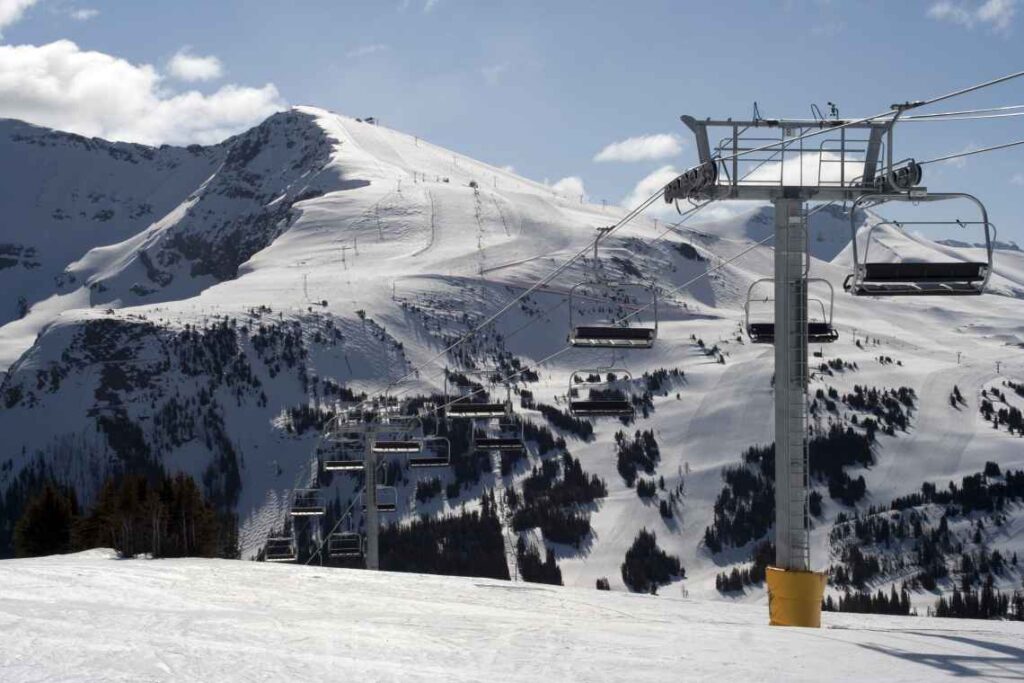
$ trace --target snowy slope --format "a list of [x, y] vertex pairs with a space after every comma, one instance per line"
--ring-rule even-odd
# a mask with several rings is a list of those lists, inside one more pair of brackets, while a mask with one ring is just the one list
[[[58, 281], [39, 280], [27, 298], [27, 316], [0, 326], [0, 364], [9, 371], [0, 388], [1, 492], [24, 470], [42, 460], [88, 500], [105, 475], [125, 462], [156, 461], [225, 486], [235, 466], [240, 487], [223, 501], [240, 515], [244, 556], [255, 555], [268, 531], [283, 524], [290, 488], [310, 484], [316, 432], [289, 433], [286, 410], [315, 401], [331, 405], [328, 379], [359, 391], [375, 391], [435, 357], [444, 340], [453, 338], [587, 244], [597, 227], [614, 223], [623, 212], [557, 196], [550, 188], [401, 133], [314, 108], [297, 108], [214, 148], [135, 150], [138, 157], [195, 159], [165, 183], [156, 160], [148, 171], [94, 180], [100, 189], [156, 178], [134, 193], [161, 197], [147, 218], [111, 219], [111, 230], [79, 231], [47, 265]], [[772, 441], [772, 348], [750, 344], [738, 333], [748, 285], [772, 272], [772, 248], [751, 246], [770, 232], [770, 216], [757, 206], [740, 215], [712, 215], [692, 230], [664, 233], [664, 224], [640, 218], [602, 243], [602, 267], [619, 275], [635, 267], [662, 291], [660, 338], [655, 349], [624, 354], [573, 349], [540, 368], [540, 381], [529, 386], [539, 401], [561, 406], [570, 371], [613, 362], [638, 376], [661, 368], [685, 371], [685, 379], [654, 399], [654, 413], [628, 427], [614, 420], [596, 422], [593, 442], [566, 437], [572, 454], [607, 483], [610, 494], [591, 511], [592, 537], [584, 550], [555, 546], [566, 584], [589, 587], [600, 577], [623, 590], [619, 565], [640, 528], [654, 530], [661, 548], [682, 558], [690, 596], [716, 597], [714, 574], [749, 557], [749, 547], [712, 556], [702, 543], [725, 467], [737, 464], [745, 448]], [[978, 415], [981, 388], [1000, 378], [1023, 380], [1024, 261], [1019, 251], [998, 251], [992, 294], [974, 298], [868, 300], [851, 298], [840, 290], [848, 269], [848, 223], [831, 208], [815, 216], [812, 233], [813, 274], [834, 284], [840, 342], [820, 349], [822, 362], [838, 357], [860, 369], [831, 376], [815, 373], [812, 389], [911, 386], [922, 400], [907, 431], [880, 437], [875, 466], [862, 471], [869, 492], [861, 508], [978, 471], [991, 459], [1010, 469], [1024, 466], [1022, 440], [987, 426]], [[563, 347], [566, 333], [565, 292], [588, 275], [589, 257], [532, 296], [472, 343], [468, 354], [435, 361], [393, 391], [408, 396], [441, 390], [444, 365], [509, 353], [529, 364]], [[655, 476], [686, 492], [673, 520], [626, 486], [615, 467], [614, 434], [621, 430], [653, 429], [663, 452]], [[79, 183], [84, 197], [94, 179], [74, 164], [47, 161], [54, 150], [40, 144], [30, 165], [50, 183]], [[892, 258], [923, 258], [952, 248], [891, 232], [882, 238]], [[520, 484], [528, 466], [503, 481], [487, 473], [478, 487], [432, 508], [435, 512], [471, 506], [483, 487]], [[814, 564], [827, 566], [829, 521], [843, 508], [825, 495], [825, 517], [814, 524]], [[52, 212], [30, 207], [26, 192], [1, 196], [4, 215], [24, 215], [34, 225]], [[130, 450], [107, 434], [111, 428], [138, 430], [146, 447]], [[415, 473], [402, 489], [402, 519], [411, 519]], [[352, 486], [336, 477], [331, 493], [347, 501]], [[32, 230], [6, 233], [0, 241], [28, 243]], [[956, 383], [968, 404], [954, 409], [947, 400]], [[108, 163], [110, 145], [91, 141], [94, 155]], [[87, 145], [65, 142], [68, 155], [87, 154]], [[764, 601], [762, 591], [752, 591], [735, 601]], [[936, 596], [924, 592], [914, 599], [924, 609]], [[713, 266], [715, 274], [675, 291]], [[811, 295], [828, 301], [826, 288], [816, 284]], [[703, 350], [717, 344], [725, 364]], [[1001, 586], [1019, 585], [1020, 574], [1010, 574]], [[880, 364], [878, 356], [895, 357], [901, 365]], [[530, 420], [545, 422], [537, 411], [523, 411]], [[1018, 536], [1005, 546], [1024, 550]]]
[[888, 681], [1002, 680], [1024, 678], [1024, 624], [826, 614], [823, 631], [767, 627], [764, 608], [672, 598], [660, 598], [467, 579], [203, 560], [115, 561], [103, 550], [78, 555], [0, 562], [0, 659], [5, 681], [16, 683], [41, 680], [168, 681], [192, 680], [557, 681]]

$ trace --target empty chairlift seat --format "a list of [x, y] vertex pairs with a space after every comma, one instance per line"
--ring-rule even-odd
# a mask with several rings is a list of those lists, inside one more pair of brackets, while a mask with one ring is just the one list
[[747, 332], [750, 339], [753, 343], [774, 343], [774, 329], [775, 327], [773, 322], [763, 322], [759, 323], [747, 323]]
[[[817, 321], [808, 321], [807, 326], [808, 341], [812, 343], [830, 343], [836, 341], [839, 337], [838, 333], [829, 323]], [[773, 344], [775, 339], [775, 323], [752, 323], [747, 326], [748, 335], [753, 343], [762, 343]]]
[[[828, 288], [829, 293], [828, 306], [821, 298], [808, 298], [809, 316], [807, 323], [807, 338], [809, 343], [831, 343], [838, 339], [839, 335], [832, 322], [834, 307], [834, 289], [829, 281], [818, 278], [807, 278], [808, 287], [819, 282]], [[751, 309], [753, 304], [760, 303], [766, 305], [774, 303], [774, 299], [770, 297], [759, 299], [753, 297], [754, 290], [760, 285], [774, 285], [772, 278], [765, 278], [756, 281], [750, 286], [745, 307], [745, 322], [747, 334], [752, 343], [760, 343], [773, 344], [775, 340], [775, 321], [752, 321]], [[769, 314], [767, 310], [761, 313]]]
[[[464, 374], [445, 371], [445, 396], [444, 413], [447, 418], [480, 420], [499, 418], [512, 414], [512, 384], [504, 380], [505, 368], [498, 367], [486, 369], [466, 370]], [[494, 400], [489, 393], [498, 389], [500, 384], [506, 395], [503, 401]], [[476, 383], [469, 380], [466, 375], [479, 376], [490, 383], [490, 389], [486, 391], [483, 383]]]
[[332, 558], [336, 558], [359, 557], [363, 555], [363, 538], [361, 534], [354, 532], [335, 532], [330, 535], [328, 539], [328, 556]]
[[319, 489], [298, 489], [294, 491], [290, 513], [294, 516], [317, 516], [325, 514], [325, 507]]
[[386, 437], [375, 440], [373, 443], [372, 448], [375, 453], [390, 453], [413, 454], [418, 453], [422, 451], [422, 441], [418, 439], [406, 439], [394, 437]]
[[295, 561], [297, 557], [296, 547], [292, 538], [285, 536], [280, 537], [271, 537], [267, 538], [264, 552], [264, 560], [268, 562], [288, 562]]
[[374, 453], [383, 454], [412, 454], [420, 452], [423, 446], [421, 437], [422, 429], [422, 420], [417, 416], [410, 416], [401, 415], [388, 417], [374, 427], [374, 435], [371, 448]]
[[986, 262], [955, 262], [897, 262], [889, 263], [869, 262], [859, 265], [861, 274], [854, 293], [866, 295], [920, 295], [981, 294], [990, 269]]
[[[570, 414], [576, 417], [634, 417], [635, 411], [628, 389], [632, 381], [632, 376], [626, 369], [607, 369], [577, 370], [570, 375], [568, 398]], [[619, 389], [620, 385], [625, 386], [627, 390]], [[586, 392], [585, 399], [582, 392]]]
[[[381, 512], [392, 512], [397, 510], [398, 495], [396, 487], [380, 485], [376, 487], [377, 510]], [[366, 499], [364, 495], [362, 502], [362, 509], [366, 511]]]
[[474, 419], [486, 419], [504, 416], [509, 412], [509, 408], [508, 404], [503, 402], [495, 403], [494, 402], [478, 403], [457, 401], [448, 405], [445, 411], [447, 416], [451, 418]]
[[612, 399], [601, 399], [599, 400], [584, 400], [572, 401], [570, 405], [570, 411], [573, 416], [582, 417], [632, 417], [636, 411], [628, 400]]
[[474, 431], [473, 440], [473, 446], [477, 449], [495, 451], [521, 451], [525, 449], [524, 436], [524, 428], [522, 423], [518, 421], [504, 421], [495, 426], [490, 426], [485, 429]]
[[451, 449], [449, 439], [441, 437], [423, 439], [423, 448], [418, 452], [408, 456], [408, 460], [410, 467], [418, 468], [423, 467], [444, 467], [450, 465], [451, 455]]
[[[993, 270], [993, 246], [996, 236], [996, 229], [989, 221], [985, 206], [973, 196], [963, 193], [930, 193], [912, 196], [895, 194], [869, 195], [858, 199], [850, 213], [854, 270], [843, 285], [851, 294], [874, 296], [928, 295], [977, 295], [983, 293]], [[878, 235], [888, 231], [902, 232], [909, 227], [927, 227], [945, 229], [982, 230], [984, 241], [973, 247], [958, 247], [949, 242], [936, 245], [934, 251], [944, 253], [945, 259], [938, 261], [903, 260], [895, 262], [872, 260], [871, 247], [878, 239]], [[857, 237], [856, 208], [868, 202], [873, 206], [887, 202], [916, 202], [931, 203], [951, 200], [967, 201], [978, 214], [977, 218], [944, 220], [934, 219], [906, 221], [885, 221], [874, 224], [868, 229], [861, 255]], [[957, 240], [962, 243], [976, 242], [976, 238]], [[915, 239], [908, 234], [907, 239], [912, 245]]]
[[365, 443], [360, 440], [336, 440], [326, 439], [318, 446], [318, 457], [323, 471], [361, 471], [365, 464]]
[[[580, 283], [572, 287], [569, 293], [570, 327], [568, 341], [571, 346], [589, 348], [651, 348], [656, 340], [658, 328], [657, 295], [653, 287], [637, 282], [610, 282]], [[593, 305], [596, 298], [600, 307], [610, 309], [612, 313], [607, 321], [592, 323], [581, 323], [576, 320], [578, 308]], [[644, 291], [642, 301], [626, 303], [607, 294], [615, 291], [619, 296], [629, 298], [625, 293], [631, 290]], [[605, 297], [585, 296], [581, 290], [592, 289], [605, 293]], [[642, 321], [637, 319], [639, 312], [651, 311], [652, 320]]]
[[599, 348], [620, 347], [651, 348], [656, 338], [656, 329], [652, 327], [631, 327], [597, 326], [590, 325], [573, 327], [569, 339], [570, 344], [577, 347], [594, 347]]

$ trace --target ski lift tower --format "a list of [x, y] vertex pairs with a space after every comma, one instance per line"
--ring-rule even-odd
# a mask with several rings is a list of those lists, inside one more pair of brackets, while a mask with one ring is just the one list
[[869, 120], [777, 120], [757, 117], [753, 120], [700, 120], [688, 115], [680, 119], [694, 133], [700, 163], [667, 185], [663, 196], [668, 203], [726, 200], [770, 201], [774, 204], [775, 426], [776, 565], [767, 570], [770, 619], [776, 625], [820, 627], [820, 607], [826, 575], [811, 570], [809, 547], [807, 417], [808, 351], [808, 281], [809, 271], [807, 202], [852, 202], [873, 194], [927, 196], [926, 188], [920, 187], [921, 167], [912, 160], [893, 161], [893, 128], [903, 111], [917, 104], [893, 105], [892, 115]]

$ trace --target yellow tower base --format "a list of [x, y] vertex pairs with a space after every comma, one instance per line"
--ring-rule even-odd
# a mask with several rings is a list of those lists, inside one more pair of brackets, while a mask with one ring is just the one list
[[819, 628], [820, 624], [822, 600], [826, 583], [826, 575], [819, 572], [788, 570], [768, 566], [766, 573], [769, 601], [770, 625]]

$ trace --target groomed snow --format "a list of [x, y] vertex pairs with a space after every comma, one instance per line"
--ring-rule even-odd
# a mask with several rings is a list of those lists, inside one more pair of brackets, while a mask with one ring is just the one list
[[478, 579], [383, 573], [217, 560], [115, 560], [112, 551], [97, 550], [73, 555], [0, 562], [0, 678], [7, 683], [35, 681], [586, 681], [782, 681], [920, 682], [969, 679], [1004, 680], [1024, 678], [1024, 624], [1016, 623], [826, 614], [822, 630], [768, 627], [765, 607], [512, 583]]

